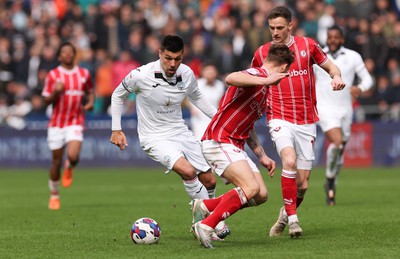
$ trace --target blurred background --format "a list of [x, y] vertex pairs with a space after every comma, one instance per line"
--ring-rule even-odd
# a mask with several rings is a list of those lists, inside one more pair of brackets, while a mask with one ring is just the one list
[[[374, 86], [354, 102], [355, 111], [352, 137], [347, 147], [345, 166], [400, 166], [400, 15], [398, 1], [392, 0], [231, 0], [224, 1], [216, 0], [142, 0], [134, 1], [112, 0], [55, 0], [51, 1], [29, 0], [0, 1], [0, 164], [5, 167], [17, 167], [46, 166], [51, 159], [46, 140], [47, 110], [40, 97], [47, 71], [57, 66], [56, 51], [61, 42], [70, 41], [75, 44], [78, 50], [77, 64], [88, 69], [92, 74], [97, 98], [94, 111], [88, 114], [87, 128], [81, 159], [83, 166], [115, 166], [152, 165], [140, 148], [136, 132], [135, 96], [131, 95], [126, 101], [123, 128], [128, 132], [129, 150], [121, 152], [109, 143], [110, 127], [109, 105], [112, 92], [129, 71], [141, 65], [158, 59], [159, 42], [166, 34], [178, 34], [185, 40], [185, 63], [190, 66], [200, 79], [203, 64], [212, 63], [217, 67], [218, 77], [222, 81], [227, 73], [247, 68], [257, 47], [271, 40], [266, 17], [270, 10], [277, 5], [287, 5], [294, 14], [294, 34], [314, 38], [324, 47], [327, 28], [337, 23], [345, 32], [345, 46], [360, 53], [374, 79]], [[320, 132], [316, 146], [316, 165], [324, 165], [324, 136]], [[264, 145], [272, 147], [263, 118], [257, 125]], [[184, 114], [190, 124], [188, 108], [184, 107]]]

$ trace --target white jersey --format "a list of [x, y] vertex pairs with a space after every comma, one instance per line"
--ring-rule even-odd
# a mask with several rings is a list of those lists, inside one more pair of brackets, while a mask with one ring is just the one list
[[187, 65], [181, 64], [177, 70], [175, 75], [171, 77], [166, 76], [160, 64], [160, 60], [149, 63], [133, 70], [126, 76], [113, 93], [111, 106], [112, 120], [112, 130], [121, 130], [121, 117], [123, 101], [129, 93], [135, 92], [136, 96], [136, 107], [138, 119], [138, 123], [137, 128], [140, 141], [152, 139], [164, 138], [178, 135], [189, 130], [183, 118], [181, 105], [186, 95], [190, 101], [211, 118], [216, 113], [216, 109], [210, 104], [198, 88], [197, 81], [192, 70]]
[[[318, 123], [324, 133], [334, 128], [341, 128], [343, 136], [343, 140], [346, 141], [349, 139], [351, 132], [351, 126], [353, 119], [352, 95], [350, 90], [354, 83], [355, 78], [357, 77], [359, 81], [358, 87], [363, 91], [367, 90], [373, 85], [373, 80], [365, 66], [361, 56], [356, 52], [346, 48], [342, 47], [333, 55], [328, 52], [328, 57], [340, 68], [342, 80], [346, 83], [346, 87], [340, 91], [333, 91], [331, 88], [331, 78], [324, 70], [319, 67], [314, 67], [316, 82], [317, 107], [320, 119]], [[329, 48], [325, 48], [324, 51], [327, 52]]]
[[[204, 78], [200, 78], [198, 81], [198, 85], [200, 90], [204, 95], [217, 110], [219, 102], [225, 92], [225, 84], [220, 80], [216, 79], [212, 85], [207, 84], [207, 80]], [[201, 139], [208, 125], [212, 120], [195, 107], [191, 107], [195, 112], [191, 112], [191, 122], [192, 130], [195, 136], [199, 139]]]
[[[347, 113], [352, 113], [352, 96], [349, 88], [354, 85], [354, 81], [357, 76], [360, 81], [358, 87], [363, 91], [367, 90], [373, 85], [373, 80], [366, 68], [361, 56], [355, 51], [342, 47], [336, 52], [334, 56], [329, 52], [327, 47], [323, 49], [327, 54], [330, 60], [340, 68], [342, 80], [346, 83], [346, 87], [340, 91], [333, 91], [331, 88], [331, 82], [332, 80], [327, 72], [318, 66], [313, 65], [316, 82], [317, 109], [320, 114], [324, 110], [329, 110], [330, 112], [341, 111]], [[320, 119], [325, 119], [320, 116]]]

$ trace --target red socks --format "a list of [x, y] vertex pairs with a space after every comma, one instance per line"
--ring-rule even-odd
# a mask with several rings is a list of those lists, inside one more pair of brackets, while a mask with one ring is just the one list
[[297, 188], [295, 176], [295, 172], [291, 172], [284, 170], [283, 170], [281, 178], [281, 183], [283, 199], [285, 206], [285, 210], [288, 216], [295, 215], [296, 215], [297, 192]]
[[203, 202], [204, 204], [212, 214], [203, 220], [202, 223], [207, 225], [213, 228], [222, 220], [224, 220], [242, 208], [244, 204], [247, 204], [247, 200], [246, 196], [240, 187], [231, 190], [218, 198], [205, 200]]

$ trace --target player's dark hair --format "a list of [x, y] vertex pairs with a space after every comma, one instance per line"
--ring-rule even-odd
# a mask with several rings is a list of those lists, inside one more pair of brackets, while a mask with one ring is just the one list
[[294, 61], [294, 53], [288, 48], [286, 44], [278, 43], [274, 43], [276, 44], [272, 44], [269, 50], [266, 60], [267, 61], [281, 65], [286, 64], [291, 65]]
[[335, 25], [332, 26], [328, 28], [328, 31], [333, 30], [335, 30], [339, 32], [342, 38], [343, 36], [344, 38], [344, 34], [343, 31], [341, 27], [335, 24]]
[[287, 7], [283, 6], [278, 6], [274, 8], [270, 11], [270, 12], [267, 18], [268, 20], [273, 19], [280, 17], [283, 17], [286, 21], [291, 22], [292, 20], [292, 14], [290, 10]]
[[62, 48], [66, 46], [70, 46], [72, 48], [74, 56], [76, 55], [76, 49], [74, 45], [70, 42], [63, 42], [59, 47], [57, 51], [56, 56], [59, 57], [61, 52]]
[[176, 53], [183, 50], [184, 48], [184, 43], [182, 38], [178, 36], [174, 35], [166, 35], [162, 41], [161, 46], [161, 51], [167, 50], [172, 52], [175, 53]]

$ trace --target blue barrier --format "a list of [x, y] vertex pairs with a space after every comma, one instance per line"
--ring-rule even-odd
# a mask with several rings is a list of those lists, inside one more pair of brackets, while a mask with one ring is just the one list
[[[148, 157], [141, 149], [137, 136], [136, 123], [134, 119], [123, 120], [123, 127], [128, 139], [129, 145], [126, 150], [121, 151], [109, 142], [111, 123], [109, 119], [89, 119], [87, 123], [87, 128], [85, 132], [85, 139], [82, 149], [80, 166], [87, 167], [145, 167], [160, 166]], [[355, 129], [346, 148], [347, 161], [344, 166], [400, 166], [400, 123], [368, 123], [361, 125], [354, 124]], [[51, 160], [51, 154], [48, 148], [46, 138], [46, 121], [30, 121], [24, 130], [16, 130], [8, 128], [0, 128], [0, 164], [2, 168], [48, 167]], [[261, 120], [255, 125], [259, 138], [269, 156], [279, 163], [280, 160], [274, 148], [265, 125], [265, 120]], [[319, 129], [317, 140], [315, 144], [315, 152], [316, 156], [315, 165], [324, 165], [326, 144], [323, 133]], [[251, 151], [247, 152], [254, 158]]]

